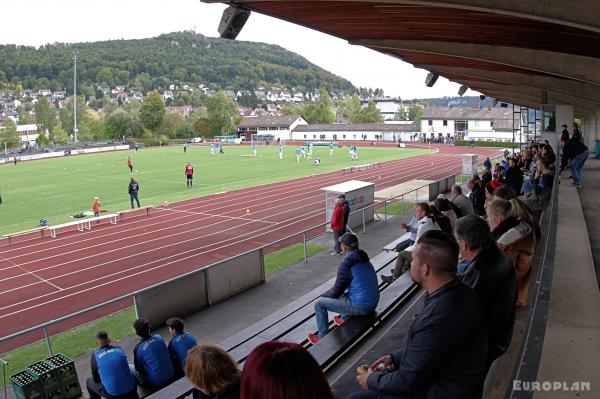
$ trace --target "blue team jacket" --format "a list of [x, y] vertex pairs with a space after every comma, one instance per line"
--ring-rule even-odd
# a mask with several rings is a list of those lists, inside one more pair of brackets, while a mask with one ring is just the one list
[[169, 351], [174, 362], [176, 367], [183, 369], [187, 355], [188, 350], [197, 345], [197, 342], [193, 335], [184, 332], [174, 336], [171, 340], [168, 347]]
[[104, 345], [93, 353], [91, 361], [92, 365], [92, 374], [95, 381], [101, 383], [107, 393], [112, 396], [120, 396], [134, 391], [136, 387], [136, 383], [130, 371], [126, 354], [122, 348], [109, 345]]
[[174, 371], [169, 352], [165, 342], [160, 335], [154, 335], [148, 338], [143, 339], [134, 347], [134, 357], [135, 367], [144, 380], [144, 384], [154, 387], [160, 387], [172, 381], [174, 377]]

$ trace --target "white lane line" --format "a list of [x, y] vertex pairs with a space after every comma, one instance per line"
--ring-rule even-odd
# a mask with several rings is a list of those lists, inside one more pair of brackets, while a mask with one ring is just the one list
[[216, 214], [212, 214], [204, 212], [196, 212], [184, 210], [172, 209], [164, 207], [157, 208], [158, 211], [169, 212], [184, 213], [207, 216], [212, 217], [223, 218], [231, 220], [253, 221], [256, 222], [272, 224], [280, 224], [278, 222], [267, 221], [263, 219], [255, 219], [239, 217], [228, 216]]
[[[22, 274], [17, 277], [21, 277], [26, 275], [30, 275], [34, 277], [44, 283], [48, 284], [52, 286], [60, 291], [63, 291], [63, 289], [55, 284], [45, 279], [17, 264], [16, 264], [9, 259], [3, 258], [5, 257], [0, 256], [2, 259], [14, 265], [14, 267], [18, 268], [22, 270], [27, 274], [24, 275]], [[4, 291], [0, 291], [0, 295], [5, 293]], [[9, 292], [11, 290], [9, 290], [5, 292]]]

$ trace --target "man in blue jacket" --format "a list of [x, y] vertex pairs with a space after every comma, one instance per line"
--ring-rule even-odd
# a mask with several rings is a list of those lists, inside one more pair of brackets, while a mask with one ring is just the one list
[[184, 368], [188, 350], [197, 345], [197, 342], [194, 336], [188, 333], [184, 332], [184, 322], [179, 318], [174, 317], [167, 320], [166, 324], [169, 328], [169, 332], [172, 337], [168, 345], [169, 350], [175, 371], [177, 377], [182, 377], [184, 374]]
[[404, 348], [375, 360], [365, 373], [358, 376], [357, 381], [365, 391], [353, 394], [348, 399], [436, 398], [453, 399], [469, 399], [481, 397], [480, 391], [484, 377], [484, 361], [486, 353], [487, 335], [483, 304], [474, 290], [458, 281], [456, 276], [459, 246], [452, 236], [440, 231], [427, 231], [420, 239], [413, 253], [410, 272], [413, 280], [425, 290], [423, 309], [418, 313], [409, 330]]
[[96, 335], [96, 344], [98, 348], [91, 356], [91, 366], [92, 376], [86, 380], [86, 384], [89, 395], [91, 399], [101, 399], [101, 397], [116, 399], [137, 399], [136, 384], [135, 379], [130, 370], [126, 355], [123, 349], [119, 347], [110, 345], [110, 340], [106, 331], [98, 331]]
[[343, 253], [345, 257], [338, 269], [336, 280], [333, 287], [324, 294], [314, 304], [318, 330], [318, 335], [311, 332], [308, 336], [309, 341], [314, 344], [328, 333], [328, 311], [341, 313], [341, 316], [334, 316], [334, 322], [339, 325], [351, 316], [366, 315], [374, 311], [379, 301], [379, 290], [376, 272], [365, 251], [359, 249], [359, 243], [356, 235], [347, 232], [339, 239]]
[[174, 380], [174, 371], [169, 352], [165, 342], [159, 334], [150, 336], [150, 325], [148, 320], [144, 319], [136, 319], [133, 325], [137, 335], [141, 338], [139, 343], [133, 349], [135, 368], [139, 375], [139, 383], [149, 390], [156, 390], [170, 383]]

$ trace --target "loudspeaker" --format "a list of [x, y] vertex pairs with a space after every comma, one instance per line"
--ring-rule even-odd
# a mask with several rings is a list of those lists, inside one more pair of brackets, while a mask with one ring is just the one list
[[463, 96], [466, 92], [468, 89], [468, 87], [464, 85], [460, 86], [460, 87], [458, 91], [458, 95], [460, 96]]
[[480, 95], [479, 97], [481, 101], [485, 100], [486, 96], [484, 95]]
[[218, 29], [221, 38], [234, 40], [238, 36], [250, 15], [252, 11], [241, 7], [235, 6], [231, 6], [224, 10]]
[[503, 102], [501, 102], [500, 105], [501, 108], [508, 108], [508, 104]]
[[425, 85], [428, 87], [432, 87], [436, 82], [439, 76], [439, 75], [433, 72], [429, 72], [427, 76], [425, 81]]

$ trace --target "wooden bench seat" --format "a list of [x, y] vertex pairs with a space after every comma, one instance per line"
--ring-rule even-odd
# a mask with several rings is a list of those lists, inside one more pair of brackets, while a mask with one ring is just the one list
[[[395, 251], [396, 247], [399, 247], [399, 249], [403, 250], [404, 249], [410, 245], [410, 234], [412, 233], [407, 232], [398, 238], [389, 243], [385, 245], [382, 249], [387, 252]], [[399, 246], [399, 244], [403, 244], [401, 245]]]
[[91, 230], [92, 221], [99, 221], [108, 219], [111, 224], [117, 224], [117, 220], [118, 214], [113, 213], [104, 215], [98, 217], [88, 218], [83, 219], [57, 225], [49, 226], [47, 228], [50, 232], [51, 237], [56, 238], [56, 230], [62, 228], [73, 226], [77, 226], [77, 230], [82, 232], [85, 230]]

